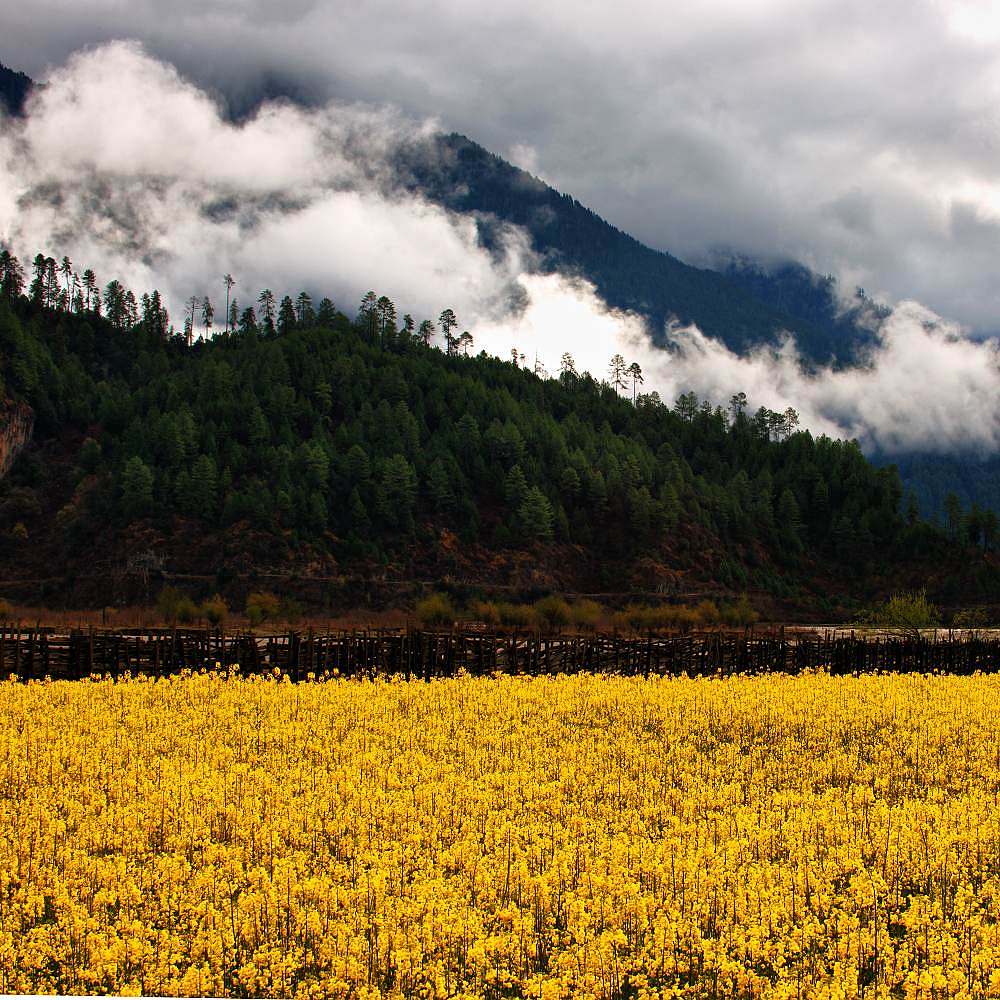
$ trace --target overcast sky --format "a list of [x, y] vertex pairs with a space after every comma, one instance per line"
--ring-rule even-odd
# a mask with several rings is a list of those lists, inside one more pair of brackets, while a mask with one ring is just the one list
[[722, 245], [758, 255], [791, 256], [889, 299], [914, 297], [944, 315], [981, 330], [1000, 330], [1000, 156], [1000, 11], [992, 4], [922, 0], [717, 0], [601, 3], [560, 0], [421, 0], [420, 4], [381, 0], [172, 0], [168, 7], [153, 0], [36, 0], [31, 4], [8, 4], [0, 17], [0, 61], [40, 78], [83, 44], [133, 37], [203, 86], [243, 99], [269, 77], [272, 85], [314, 97], [391, 104], [416, 117], [432, 116], [525, 166], [641, 239], [692, 260]]

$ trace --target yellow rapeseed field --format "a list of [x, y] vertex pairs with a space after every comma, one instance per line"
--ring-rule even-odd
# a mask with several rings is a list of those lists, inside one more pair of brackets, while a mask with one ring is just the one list
[[999, 997], [1000, 989], [1000, 678], [917, 676], [638, 679], [604, 676], [305, 683], [205, 674], [157, 681], [0, 683], [0, 992], [129, 993], [287, 996], [702, 997]]

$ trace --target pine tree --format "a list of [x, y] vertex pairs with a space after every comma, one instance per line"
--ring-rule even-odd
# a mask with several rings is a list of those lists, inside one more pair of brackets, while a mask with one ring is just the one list
[[609, 371], [611, 379], [611, 385], [617, 391], [623, 390], [626, 386], [627, 374], [627, 366], [625, 361], [621, 354], [616, 353], [612, 358], [609, 365]]
[[275, 318], [275, 297], [273, 293], [270, 289], [266, 288], [260, 292], [258, 299], [258, 305], [260, 310], [259, 319], [260, 325], [265, 336], [273, 336], [275, 332], [274, 322]]
[[226, 334], [235, 329], [235, 324], [230, 324], [231, 313], [230, 310], [230, 304], [231, 292], [236, 283], [232, 275], [228, 273], [223, 276], [223, 281], [226, 288], [226, 309], [225, 313], [226, 321]]
[[205, 334], [207, 340], [210, 336], [214, 317], [214, 308], [208, 296], [204, 296], [201, 305], [201, 311], [202, 319], [205, 329]]
[[152, 470], [137, 456], [133, 456], [125, 464], [120, 480], [121, 496], [121, 509], [126, 519], [130, 521], [141, 517], [149, 513], [152, 507], [154, 478]]
[[328, 297], [324, 297], [321, 301], [318, 310], [316, 319], [317, 325], [325, 329], [333, 329], [336, 319], [336, 310], [333, 301]]
[[277, 324], [277, 331], [279, 335], [285, 335], [296, 329], [296, 315], [294, 306], [291, 297], [287, 295], [282, 298], [279, 309]]
[[255, 310], [252, 306], [248, 306], [241, 314], [239, 324], [239, 331], [241, 335], [248, 336], [258, 332], [257, 322]]
[[0, 253], [0, 293], [10, 301], [14, 301], [23, 293], [24, 285], [24, 273], [18, 258], [5, 248]]
[[313, 307], [311, 298], [307, 292], [303, 290], [299, 294], [296, 300], [295, 310], [296, 318], [299, 328], [306, 329], [315, 325], [316, 319], [316, 314]]
[[551, 504], [542, 491], [537, 487], [532, 486], [528, 489], [518, 510], [518, 527], [524, 538], [531, 540], [549, 540], [553, 537], [554, 514]]
[[431, 463], [427, 475], [427, 491], [436, 512], [447, 514], [452, 510], [455, 498], [452, 489], [449, 475], [444, 463], [439, 457]]
[[628, 367], [627, 374], [632, 381], [633, 395], [633, 403], [635, 402], [636, 396], [637, 386], [644, 383], [644, 379], [641, 368], [635, 361]]
[[456, 316], [453, 310], [449, 308], [442, 311], [439, 317], [438, 322], [445, 340], [446, 354], [450, 355], [454, 353], [455, 347], [457, 340], [453, 336], [451, 331], [457, 327], [458, 323]]

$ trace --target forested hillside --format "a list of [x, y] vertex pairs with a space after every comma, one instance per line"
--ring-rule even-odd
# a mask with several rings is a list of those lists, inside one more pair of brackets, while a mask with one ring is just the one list
[[0, 109], [16, 115], [21, 114], [28, 93], [33, 83], [28, 76], [23, 73], [12, 70], [0, 63]]
[[[737, 396], [726, 411], [687, 394], [672, 404], [577, 375], [568, 355], [558, 379], [544, 379], [497, 358], [460, 354], [472, 345], [455, 336], [455, 317], [446, 309], [440, 317], [448, 351], [428, 347], [430, 322], [397, 321], [394, 304], [370, 292], [355, 319], [303, 293], [294, 301], [262, 292], [258, 309], [233, 307], [224, 329], [205, 341], [175, 335], [156, 292], [138, 299], [114, 280], [101, 291], [93, 274], [38, 256], [31, 285], [6, 251], [0, 260], [0, 364], [6, 394], [29, 403], [36, 413], [35, 439], [0, 486], [0, 574], [6, 579], [50, 578], [50, 592], [100, 594], [99, 580], [139, 565], [137, 572], [200, 574], [221, 582], [261, 572], [324, 576], [346, 573], [385, 579], [462, 579], [472, 583], [587, 592], [747, 590], [829, 613], [874, 589], [934, 576], [943, 595], [960, 585], [987, 599], [995, 582], [996, 521], [960, 525], [951, 539], [905, 510], [895, 469], [875, 469], [854, 445], [796, 431], [794, 415], [752, 410]], [[956, 543], [968, 553], [961, 584], [947, 579], [947, 551]]]

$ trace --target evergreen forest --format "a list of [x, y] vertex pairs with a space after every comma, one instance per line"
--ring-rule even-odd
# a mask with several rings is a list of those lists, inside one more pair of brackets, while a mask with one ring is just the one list
[[245, 308], [231, 297], [218, 324], [210, 300], [192, 299], [178, 334], [156, 291], [138, 298], [115, 279], [101, 287], [92, 271], [39, 254], [27, 270], [7, 251], [0, 252], [0, 395], [29, 405], [36, 419], [33, 439], [0, 485], [0, 568], [7, 579], [45, 578], [52, 596], [81, 592], [104, 599], [98, 581], [124, 571], [199, 574], [220, 585], [259, 573], [437, 580], [579, 592], [755, 593], [829, 615], [879, 590], [932, 579], [939, 599], [989, 600], [996, 591], [997, 518], [991, 511], [959, 508], [945, 528], [921, 520], [894, 467], [875, 468], [853, 442], [830, 440], [797, 428], [797, 416], [756, 408], [739, 392], [722, 406], [687, 393], [671, 402], [641, 391], [641, 370], [616, 356], [606, 373], [579, 373], [569, 352], [555, 378], [479, 352], [450, 309], [418, 322], [372, 291], [350, 312], [305, 293], [280, 299], [266, 288]]

